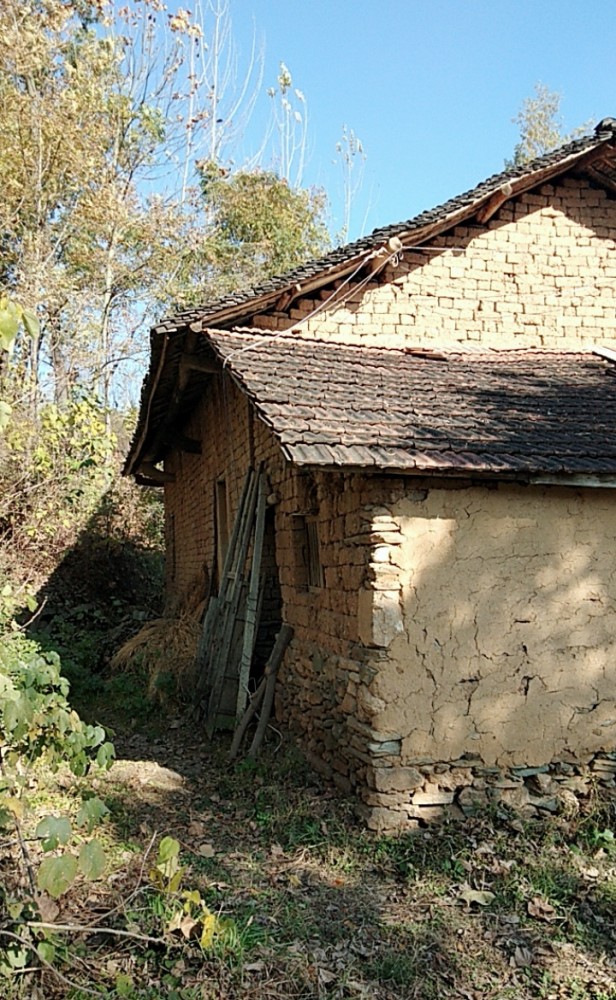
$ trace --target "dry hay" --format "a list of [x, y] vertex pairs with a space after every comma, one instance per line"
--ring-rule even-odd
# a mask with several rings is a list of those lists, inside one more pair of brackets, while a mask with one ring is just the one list
[[[194, 617], [186, 615], [179, 618], [161, 618], [150, 621], [140, 629], [138, 633], [124, 643], [110, 661], [111, 669], [118, 671], [145, 671], [148, 676], [148, 695], [152, 700], [164, 702], [169, 700], [170, 695], [187, 690], [193, 678], [194, 665], [201, 627]], [[170, 678], [173, 682], [174, 692], [168, 691]]]

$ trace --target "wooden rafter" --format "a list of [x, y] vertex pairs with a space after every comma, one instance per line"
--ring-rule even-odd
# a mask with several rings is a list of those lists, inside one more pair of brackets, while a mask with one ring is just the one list
[[136, 474], [149, 481], [148, 485], [162, 485], [175, 482], [175, 474], [171, 472], [158, 469], [153, 462], [147, 461], [142, 461], [137, 470]]

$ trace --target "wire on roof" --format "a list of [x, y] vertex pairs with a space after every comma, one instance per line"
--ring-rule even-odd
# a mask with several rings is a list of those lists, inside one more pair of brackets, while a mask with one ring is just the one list
[[335, 298], [338, 305], [344, 304], [348, 299], [367, 284], [374, 279], [375, 274], [379, 273], [388, 263], [393, 262], [394, 266], [399, 262], [402, 252], [399, 248], [388, 253], [379, 263], [378, 267], [367, 275], [358, 283], [339, 296], [340, 290], [349, 284], [360, 270], [365, 266], [367, 262], [378, 257], [383, 248], [379, 247], [374, 250], [366, 257], [362, 259], [358, 265], [336, 289], [311, 312], [293, 325], [266, 338], [259, 338], [259, 342], [250, 344], [230, 352], [223, 361], [223, 370], [233, 357], [246, 352], [257, 347], [272, 343], [286, 336], [295, 334], [311, 319], [320, 314], [331, 302]]

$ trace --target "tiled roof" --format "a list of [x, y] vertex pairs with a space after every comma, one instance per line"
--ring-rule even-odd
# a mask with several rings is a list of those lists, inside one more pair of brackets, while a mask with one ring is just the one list
[[[616, 120], [608, 118], [600, 122], [593, 134], [581, 137], [534, 160], [493, 175], [473, 188], [445, 202], [410, 219], [375, 229], [371, 234], [336, 249], [320, 258], [312, 259], [291, 271], [279, 276], [275, 276], [254, 288], [243, 289], [197, 307], [179, 312], [158, 325], [155, 329], [160, 332], [170, 332], [197, 322], [212, 326], [220, 326], [221, 314], [230, 313], [237, 317], [247, 313], [246, 306], [250, 307], [254, 300], [265, 300], [297, 285], [301, 286], [321, 275], [328, 276], [330, 272], [343, 269], [395, 237], [423, 237], [423, 231], [460, 214], [470, 215], [508, 184], [513, 186], [513, 194], [519, 193], [517, 187], [521, 181], [525, 188], [575, 166], [577, 161], [615, 139], [616, 133]], [[609, 171], [609, 182], [614, 183], [613, 171]]]
[[531, 350], [425, 356], [428, 352], [333, 345], [289, 336], [275, 340], [262, 334], [208, 331], [205, 336], [234, 379], [253, 402], [260, 418], [271, 428], [288, 459], [299, 465], [380, 469], [418, 474], [509, 475], [616, 474], [616, 364], [589, 353], [562, 353]]
[[145, 455], [160, 450], [154, 442], [163, 423], [177, 373], [177, 362], [190, 328], [200, 330], [209, 326], [223, 329], [235, 325], [256, 312], [274, 307], [280, 295], [296, 288], [319, 287], [354, 269], [357, 263], [395, 236], [407, 242], [423, 241], [472, 215], [510, 185], [512, 196], [572, 169], [587, 169], [594, 182], [616, 189], [616, 120], [604, 119], [591, 135], [583, 137], [529, 163], [494, 175], [471, 190], [409, 220], [377, 229], [368, 236], [335, 250], [321, 258], [309, 261], [292, 272], [273, 278], [256, 288], [241, 291], [197, 308], [176, 314], [152, 329], [150, 366], [143, 383], [140, 410], [136, 428], [124, 469], [126, 474], [133, 472]]

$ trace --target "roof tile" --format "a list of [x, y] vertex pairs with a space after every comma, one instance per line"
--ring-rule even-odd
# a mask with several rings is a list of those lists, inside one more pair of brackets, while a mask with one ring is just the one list
[[[536, 350], [474, 353], [447, 352], [445, 360], [425, 359], [402, 350], [346, 346], [290, 337], [273, 340], [250, 332], [208, 331], [205, 336], [233, 378], [251, 400], [293, 460], [301, 464], [396, 469], [412, 472], [530, 475], [553, 473], [616, 473], [616, 395], [612, 363], [589, 353], [565, 353]], [[281, 405], [281, 394], [290, 401]]]

